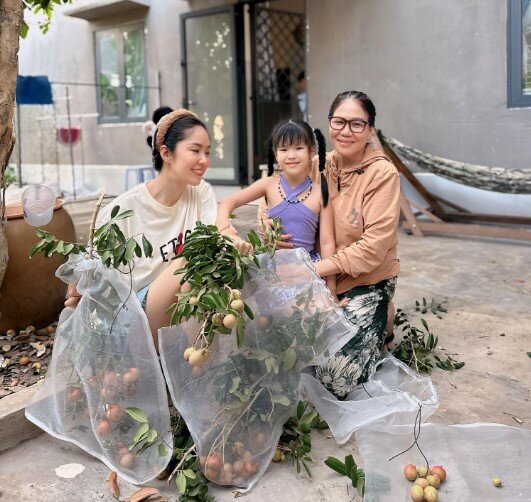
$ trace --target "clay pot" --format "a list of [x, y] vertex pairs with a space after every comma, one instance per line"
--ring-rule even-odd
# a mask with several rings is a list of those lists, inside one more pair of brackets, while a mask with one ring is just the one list
[[[30, 226], [23, 220], [22, 205], [6, 206], [7, 223], [5, 227], [8, 245], [9, 259], [7, 270], [0, 288], [0, 332], [4, 333], [9, 329], [25, 329], [29, 324], [39, 328], [56, 321], [64, 303], [67, 285], [55, 277], [56, 268], [67, 260], [58, 254], [50, 258], [44, 258], [42, 254], [36, 255], [30, 260], [28, 256], [31, 248], [38, 240], [35, 233], [37, 228]], [[62, 206], [62, 202], [57, 198], [52, 221], [42, 228], [62, 240], [75, 242], [75, 229], [69, 214]]]

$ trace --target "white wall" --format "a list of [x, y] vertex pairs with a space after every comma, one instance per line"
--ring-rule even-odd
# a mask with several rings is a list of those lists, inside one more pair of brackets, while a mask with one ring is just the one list
[[531, 169], [531, 109], [507, 109], [507, 54], [506, 26], [507, 20], [507, 1], [463, 0], [307, 0], [307, 14], [309, 23], [308, 84], [309, 106], [312, 124], [325, 128], [330, 103], [337, 93], [347, 90], [363, 90], [373, 98], [378, 112], [376, 124], [388, 135], [435, 155], [476, 164]]

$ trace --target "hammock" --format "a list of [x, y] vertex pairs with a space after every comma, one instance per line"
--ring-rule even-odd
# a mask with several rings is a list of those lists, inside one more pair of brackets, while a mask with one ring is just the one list
[[380, 138], [391, 146], [393, 150], [408, 160], [414, 162], [420, 167], [432, 173], [453, 181], [476, 188], [503, 193], [522, 194], [531, 194], [531, 170], [510, 169], [499, 167], [492, 167], [476, 165], [450, 160], [432, 155], [404, 144], [393, 138], [386, 137], [379, 131]]

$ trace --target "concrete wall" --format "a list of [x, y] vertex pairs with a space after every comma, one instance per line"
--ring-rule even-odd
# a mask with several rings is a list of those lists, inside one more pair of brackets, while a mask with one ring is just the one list
[[352, 89], [365, 91], [373, 98], [378, 112], [377, 125], [387, 134], [427, 152], [465, 162], [516, 168], [531, 168], [531, 109], [507, 109], [507, 65], [506, 42], [507, 1], [461, 0], [399, 0], [307, 0], [307, 13], [309, 25], [308, 80], [309, 109], [313, 125], [325, 127], [329, 105], [338, 92]]

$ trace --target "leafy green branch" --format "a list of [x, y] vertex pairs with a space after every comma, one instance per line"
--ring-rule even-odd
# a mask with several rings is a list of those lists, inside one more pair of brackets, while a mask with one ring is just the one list
[[344, 463], [335, 457], [329, 456], [325, 461], [326, 465], [338, 473], [347, 477], [352, 481], [352, 485], [358, 490], [359, 494], [363, 497], [365, 488], [365, 474], [364, 470], [358, 467], [351, 454], [345, 456]]
[[[403, 340], [394, 348], [392, 352], [394, 356], [414, 369], [418, 372], [430, 372], [435, 365], [440, 368], [447, 371], [451, 371], [459, 369], [463, 367], [466, 363], [457, 361], [447, 354], [445, 359], [436, 353], [438, 344], [438, 337], [432, 333], [428, 324], [424, 318], [420, 319], [423, 329], [413, 325], [407, 314], [398, 308], [393, 322], [396, 327], [401, 327], [404, 334]], [[446, 313], [447, 309], [433, 299], [428, 303], [425, 298], [422, 298], [422, 305], [419, 301], [415, 301], [415, 311], [425, 313], [429, 312], [441, 319], [441, 313]]]
[[[133, 210], [128, 210], [120, 213], [120, 206], [115, 206], [112, 210], [110, 220], [94, 231], [92, 243], [93, 248], [107, 267], [119, 268], [121, 266], [127, 266], [134, 261], [135, 256], [140, 258], [143, 254], [147, 257], [152, 257], [153, 248], [151, 244], [142, 233], [142, 248], [134, 236], [127, 239], [116, 223], [120, 220], [133, 216]], [[65, 255], [86, 253], [90, 245], [68, 242], [58, 239], [52, 234], [39, 228], [36, 233], [40, 240], [31, 247], [29, 254], [30, 258], [41, 252], [47, 258], [55, 254]]]
[[447, 313], [447, 309], [443, 305], [432, 298], [429, 305], [425, 297], [422, 297], [422, 303], [415, 299], [415, 310], [420, 313], [425, 314], [429, 311], [438, 318], [442, 320], [442, 313]]
[[[172, 432], [174, 439], [174, 448], [172, 458], [167, 468], [168, 472], [175, 474], [175, 480], [180, 502], [210, 502], [215, 499], [208, 494], [208, 485], [207, 480], [201, 471], [199, 458], [196, 454], [192, 453], [195, 448], [193, 440], [184, 420], [179, 416], [172, 417]], [[171, 483], [172, 475], [168, 479], [168, 483]]]
[[[151, 427], [149, 423], [148, 418], [143, 411], [135, 407], [127, 407], [124, 411], [139, 424], [134, 433], [133, 432], [132, 442], [128, 448], [138, 456], [151, 447], [158, 444], [158, 452], [159, 456], [163, 457], [167, 455], [166, 447], [170, 447], [164, 440], [157, 430]], [[136, 452], [133, 451], [137, 448]]]
[[186, 265], [174, 273], [182, 275], [181, 281], [182, 289], [178, 294], [178, 300], [168, 308], [172, 325], [180, 324], [185, 318], [194, 317], [201, 325], [193, 346], [188, 348], [185, 357], [194, 368], [206, 361], [209, 356], [208, 349], [216, 334], [230, 334], [235, 327], [238, 348], [243, 345], [246, 321], [244, 315], [251, 320], [255, 317], [251, 310], [242, 298], [240, 290], [243, 286], [246, 267], [253, 263], [258, 265], [256, 254], [267, 251], [274, 251], [275, 244], [268, 243], [280, 240], [276, 233], [280, 231], [279, 224], [274, 222], [273, 229], [267, 234], [269, 241], [265, 243], [261, 242], [256, 232], [251, 231], [246, 239], [253, 245], [253, 254], [243, 257], [233, 244], [230, 236], [222, 235], [214, 225], [205, 225], [198, 222], [196, 228], [189, 236], [179, 256], [186, 259]]
[[[44, 21], [39, 21], [38, 24], [42, 34], [46, 34], [51, 26], [51, 22], [54, 6], [58, 5], [71, 3], [72, 0], [22, 0], [23, 9], [28, 9], [35, 14], [42, 14], [44, 17]], [[27, 24], [23, 19], [20, 29], [20, 37], [26, 38], [29, 28]]]
[[311, 430], [314, 429], [322, 430], [328, 427], [325, 421], [321, 420], [318, 412], [314, 409], [308, 411], [309, 402], [299, 401], [297, 408], [296, 415], [288, 420], [285, 425], [274, 457], [274, 461], [281, 461], [287, 456], [291, 456], [293, 463], [298, 473], [300, 473], [302, 465], [310, 477], [312, 477], [311, 471], [309, 463], [314, 461], [309, 454], [310, 454], [312, 446], [311, 441]]

